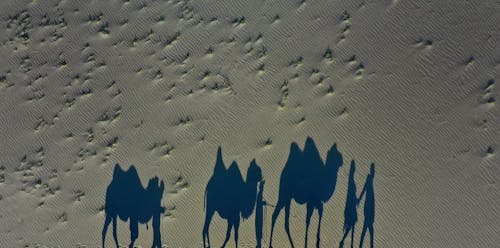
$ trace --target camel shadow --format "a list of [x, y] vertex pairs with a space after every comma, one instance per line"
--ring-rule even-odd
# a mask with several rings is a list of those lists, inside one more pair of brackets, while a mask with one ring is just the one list
[[211, 220], [214, 214], [218, 213], [220, 217], [227, 220], [227, 227], [226, 236], [222, 247], [225, 247], [230, 237], [231, 231], [234, 227], [234, 239], [237, 248], [238, 245], [238, 234], [240, 221], [241, 217], [245, 219], [249, 218], [254, 211], [257, 194], [257, 185], [262, 179], [261, 170], [254, 160], [251, 162], [247, 172], [246, 180], [244, 181], [237, 163], [233, 161], [227, 170], [222, 159], [222, 154], [220, 146], [217, 152], [217, 157], [213, 174], [208, 183], [205, 190], [205, 204], [206, 216], [203, 231], [203, 247], [210, 247], [209, 229]]
[[164, 212], [164, 208], [161, 206], [161, 202], [164, 190], [164, 185], [163, 181], [159, 184], [158, 176], [150, 179], [146, 188], [143, 187], [134, 165], [127, 170], [125, 172], [117, 163], [114, 168], [113, 177], [111, 183], [107, 186], [105, 208], [105, 220], [102, 232], [102, 247], [105, 248], [105, 240], [108, 227], [111, 222], [113, 223], [113, 236], [116, 247], [119, 247], [117, 236], [117, 220], [118, 216], [122, 221], [130, 220], [130, 235], [131, 241], [129, 247], [134, 247], [134, 243], [138, 236], [138, 224], [145, 224], [148, 228], [148, 223], [152, 218], [153, 236], [153, 242], [152, 247], [161, 247], [160, 222], [160, 214]]
[[326, 161], [324, 164], [312, 137], [306, 139], [303, 152], [299, 147], [297, 143], [292, 143], [291, 146], [289, 156], [280, 177], [279, 195], [277, 204], [272, 216], [271, 232], [270, 237], [269, 246], [272, 247], [272, 239], [276, 220], [283, 208], [285, 209], [285, 228], [291, 247], [294, 247], [289, 227], [290, 208], [292, 199], [299, 204], [306, 204], [307, 208], [306, 221], [305, 247], [307, 247], [309, 225], [314, 209], [318, 211], [319, 218], [317, 231], [316, 246], [320, 247], [320, 242], [321, 222], [323, 214], [323, 204], [332, 197], [335, 190], [338, 172], [343, 163], [343, 159], [335, 143], [327, 153]]

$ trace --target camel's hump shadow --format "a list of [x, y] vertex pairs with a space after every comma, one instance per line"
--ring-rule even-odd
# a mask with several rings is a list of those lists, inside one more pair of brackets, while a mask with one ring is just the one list
[[326, 202], [333, 194], [337, 179], [337, 173], [343, 162], [342, 156], [338, 150], [335, 143], [328, 152], [325, 163], [322, 159], [317, 147], [312, 138], [308, 137], [302, 151], [297, 143], [292, 143], [287, 161], [280, 177], [280, 190], [282, 190], [282, 197], [287, 197], [295, 199], [297, 203], [302, 204], [314, 201], [319, 201]]
[[126, 170], [124, 170], [117, 164], [114, 168], [113, 176], [112, 180], [107, 189], [106, 196], [106, 203], [105, 208], [107, 214], [116, 213], [124, 222], [132, 215], [138, 213], [135, 213], [137, 202], [129, 200], [132, 198], [145, 198], [141, 194], [144, 190], [136, 169], [133, 165]]

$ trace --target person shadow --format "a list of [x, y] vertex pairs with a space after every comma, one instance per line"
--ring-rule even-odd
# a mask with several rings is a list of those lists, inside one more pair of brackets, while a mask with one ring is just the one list
[[264, 188], [265, 180], [262, 180], [259, 184], [259, 188], [258, 190], [256, 202], [255, 219], [255, 226], [256, 244], [256, 248], [262, 248], [263, 236], [263, 232], [264, 234], [263, 228], [265, 224], [264, 222], [264, 218], [267, 214], [266, 210], [267, 206], [275, 207], [267, 202], [264, 198]]
[[359, 199], [360, 202], [365, 194], [364, 215], [364, 222], [360, 242], [360, 248], [362, 248], [367, 230], [370, 235], [370, 247], [373, 248], [374, 246], [374, 229], [373, 227], [375, 219], [375, 202], [374, 183], [375, 169], [375, 165], [373, 162], [370, 166], [370, 172], [367, 176], [366, 181], [360, 196]]
[[357, 196], [356, 185], [354, 177], [355, 170], [356, 168], [354, 159], [351, 163], [349, 175], [348, 184], [347, 194], [344, 213], [344, 224], [343, 228], [344, 234], [342, 239], [340, 242], [339, 247], [342, 248], [344, 245], [345, 240], [349, 233], [351, 233], [351, 248], [355, 247], [354, 246], [354, 240], [355, 226], [357, 222], [358, 218], [357, 213], [357, 207], [359, 203]]
[[262, 179], [261, 169], [257, 164], [255, 160], [252, 160], [248, 169], [246, 180], [243, 180], [238, 164], [234, 160], [226, 170], [222, 157], [221, 147], [219, 147], [217, 153], [214, 171], [212, 176], [206, 186], [204, 199], [205, 215], [205, 221], [203, 229], [203, 247], [210, 247], [209, 227], [214, 214], [218, 213], [221, 218], [227, 220], [227, 226], [226, 237], [221, 247], [225, 247], [230, 237], [231, 231], [234, 227], [234, 238], [236, 247], [238, 247], [238, 235], [240, 222], [241, 218], [248, 219], [254, 211], [257, 195], [257, 185]]
[[114, 168], [113, 177], [106, 190], [105, 205], [105, 220], [102, 232], [102, 247], [105, 248], [105, 241], [107, 230], [111, 222], [114, 223], [112, 227], [114, 240], [116, 247], [119, 247], [117, 235], [117, 219], [119, 218], [125, 222], [129, 219], [130, 233], [130, 237], [131, 241], [129, 245], [130, 248], [134, 247], [134, 243], [139, 234], [138, 229], [138, 224], [145, 224], [148, 228], [148, 223], [152, 218], [153, 236], [153, 247], [162, 248], [160, 226], [160, 216], [165, 210], [161, 203], [165, 186], [163, 180], [159, 183], [158, 177], [151, 178], [146, 188], [143, 187], [136, 169], [133, 165], [127, 170], [123, 170], [117, 163]]

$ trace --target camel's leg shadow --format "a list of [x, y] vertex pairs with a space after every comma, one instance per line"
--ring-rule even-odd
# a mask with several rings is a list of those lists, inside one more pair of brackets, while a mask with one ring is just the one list
[[117, 236], [117, 216], [115, 216], [117, 215], [113, 216], [112, 221], [113, 219], [113, 235], [116, 247], [119, 248], [119, 246]]
[[238, 217], [236, 220], [235, 218], [234, 227], [234, 235], [235, 243], [235, 247], [238, 248], [238, 235], [240, 220]]
[[308, 244], [308, 234], [310, 223], [311, 217], [313, 213], [314, 210], [313, 205], [308, 203], [307, 205], [306, 222], [305, 239], [304, 247], [307, 248]]
[[269, 247], [272, 248], [272, 242], [275, 224], [278, 216], [283, 208], [285, 208], [285, 230], [289, 239], [292, 248], [294, 248], [294, 245], [291, 236], [289, 228], [289, 223], [290, 207], [291, 201], [284, 202], [279, 200], [278, 199], [278, 203], [277, 203], [274, 211], [272, 217], [272, 221], [270, 239]]
[[157, 213], [153, 216], [153, 241], [152, 248], [161, 248], [162, 246], [161, 238], [160, 225], [160, 213], [161, 212]]
[[131, 241], [129, 247], [129, 248], [133, 248], [134, 246], [134, 244], [138, 236], [138, 221], [136, 219], [132, 218], [130, 220], [130, 229]]
[[[210, 247], [209, 229], [209, 228], [211, 221], [212, 218], [214, 214], [214, 211], [207, 209], [206, 214], [206, 216], [203, 231], [203, 248]], [[208, 246], [204, 246], [207, 244], [208, 244]], [[208, 243], [205, 242], [208, 241]]]
[[285, 206], [285, 230], [287, 234], [291, 247], [292, 248], [294, 248], [294, 246], [290, 231], [289, 219], [290, 215], [290, 208], [291, 202], [287, 202], [287, 204]]
[[117, 216], [111, 216], [108, 214], [106, 214], [106, 217], [104, 225], [102, 232], [102, 247], [104, 248], [105, 246], [105, 241], [107, 230], [111, 221], [113, 221], [113, 237], [117, 248], [119, 247], [117, 236], [117, 229], [116, 231], [117, 225]]
[[105, 248], [105, 242], [107, 230], [112, 220], [112, 217], [110, 215], [106, 214], [105, 222], [103, 227], [102, 234], [102, 247]]
[[351, 248], [354, 248], [354, 240], [355, 226], [353, 226], [351, 230]]
[[224, 248], [229, 240], [230, 238], [231, 230], [233, 226], [233, 221], [229, 219], [227, 221], [227, 227], [226, 236], [222, 246], [220, 247]]
[[283, 202], [279, 201], [278, 201], [272, 215], [272, 222], [271, 227], [270, 240], [269, 247], [272, 248], [272, 242], [274, 230], [276, 220], [279, 215], [281, 210], [282, 210], [283, 206]]
[[323, 204], [321, 203], [319, 203], [318, 207], [317, 205], [318, 214], [319, 218], [318, 223], [317, 235], [316, 246], [318, 248], [320, 247], [321, 225], [323, 213]]

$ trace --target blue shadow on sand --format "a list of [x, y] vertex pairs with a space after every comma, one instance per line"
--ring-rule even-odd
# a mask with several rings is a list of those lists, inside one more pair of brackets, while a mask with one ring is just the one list
[[360, 243], [360, 247], [363, 247], [363, 243], [365, 238], [366, 232], [369, 231], [370, 237], [370, 247], [373, 248], [374, 246], [374, 229], [373, 227], [375, 219], [375, 198], [374, 187], [373, 182], [374, 184], [375, 169], [375, 165], [373, 162], [370, 167], [370, 172], [367, 176], [363, 189], [359, 198], [361, 200], [366, 193], [365, 199], [364, 212], [364, 222], [361, 237]]
[[111, 183], [107, 186], [105, 208], [105, 221], [102, 233], [102, 247], [105, 248], [105, 240], [108, 227], [111, 222], [113, 223], [113, 235], [116, 247], [119, 247], [116, 230], [117, 220], [118, 216], [123, 221], [129, 220], [130, 224], [130, 237], [131, 241], [129, 247], [134, 247], [134, 243], [138, 236], [138, 224], [147, 224], [152, 218], [153, 236], [153, 242], [152, 247], [161, 248], [160, 219], [160, 215], [165, 211], [161, 205], [164, 189], [164, 185], [163, 181], [159, 184], [159, 178], [155, 177], [149, 180], [147, 187], [143, 188], [142, 184], [136, 170], [135, 166], [131, 166], [128, 170], [124, 171], [117, 163], [114, 168], [113, 177]]
[[233, 161], [230, 166], [226, 170], [222, 157], [221, 147], [219, 147], [217, 153], [217, 157], [213, 174], [208, 183], [205, 190], [205, 196], [204, 200], [206, 215], [203, 230], [203, 247], [210, 247], [209, 229], [212, 218], [215, 213], [227, 221], [227, 227], [226, 236], [222, 248], [226, 245], [230, 237], [231, 231], [234, 228], [234, 238], [237, 248], [238, 242], [238, 236], [239, 226], [241, 218], [246, 219], [250, 217], [254, 211], [257, 194], [257, 185], [262, 179], [261, 168], [256, 164], [255, 160], [251, 161], [247, 174], [246, 180], [243, 179], [237, 163]]
[[272, 215], [272, 221], [269, 247], [272, 247], [273, 232], [277, 218], [284, 207], [285, 211], [285, 230], [292, 248], [294, 245], [291, 235], [289, 225], [290, 208], [292, 199], [299, 204], [306, 204], [307, 209], [306, 220], [305, 247], [307, 247], [309, 226], [313, 212], [316, 208], [319, 217], [316, 240], [316, 246], [320, 247], [321, 222], [323, 215], [323, 204], [329, 200], [333, 195], [335, 190], [339, 169], [343, 163], [343, 159], [335, 143], [327, 153], [326, 160], [324, 164], [316, 145], [311, 137], [307, 137], [303, 150], [300, 149], [297, 143], [292, 143], [290, 149], [289, 156], [280, 177], [279, 196], [275, 209]]
[[[335, 143], [327, 153], [324, 163], [312, 138], [308, 137], [302, 150], [296, 142], [291, 144], [289, 155], [281, 174], [278, 200], [275, 206], [268, 204], [264, 199], [264, 182], [260, 168], [254, 160], [250, 163], [245, 181], [242, 176], [237, 163], [233, 161], [228, 169], [223, 163], [221, 146], [218, 149], [213, 174], [206, 186], [204, 204], [206, 213], [203, 231], [203, 247], [210, 247], [209, 229], [212, 218], [215, 213], [227, 221], [227, 231], [222, 247], [225, 247], [230, 238], [231, 230], [234, 229], [234, 238], [236, 247], [238, 247], [238, 231], [241, 218], [246, 219], [252, 215], [255, 208], [255, 226], [256, 248], [261, 248], [263, 240], [264, 212], [266, 206], [275, 207], [272, 216], [271, 231], [269, 239], [269, 247], [272, 247], [273, 230], [281, 210], [285, 209], [285, 219], [284, 226], [291, 248], [295, 247], [291, 236], [289, 223], [290, 209], [292, 200], [301, 205], [306, 205], [306, 230], [304, 243], [307, 248], [309, 228], [313, 211], [317, 209], [319, 218], [317, 229], [316, 247], [320, 248], [321, 224], [323, 213], [323, 204], [327, 202], [333, 197], [336, 187], [339, 170], [343, 164], [343, 158]], [[344, 234], [339, 246], [342, 247], [348, 234], [351, 233], [351, 247], [354, 247], [354, 240], [355, 226], [358, 220], [357, 209], [364, 195], [365, 196], [364, 215], [364, 224], [360, 244], [361, 248], [368, 230], [371, 238], [370, 244], [373, 248], [373, 230], [375, 203], [373, 181], [375, 167], [373, 163], [360, 196], [358, 199], [354, 175], [356, 166], [353, 159], [350, 168], [348, 187], [344, 215]]]
[[358, 199], [357, 194], [356, 185], [354, 175], [356, 167], [355, 164], [354, 159], [351, 163], [349, 176], [348, 187], [344, 215], [344, 226], [343, 228], [344, 234], [338, 247], [343, 248], [345, 240], [349, 233], [351, 234], [351, 248], [354, 248], [354, 238], [355, 228], [358, 218], [357, 213], [357, 209], [364, 195], [365, 196], [364, 213], [364, 221], [359, 248], [363, 247], [363, 243], [366, 236], [366, 232], [369, 231], [370, 235], [370, 247], [373, 248], [373, 228], [375, 213], [375, 197], [373, 185], [373, 180], [375, 173], [375, 166], [372, 162], [370, 166], [370, 172], [367, 176], [366, 182]]

